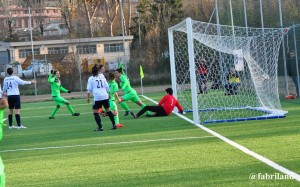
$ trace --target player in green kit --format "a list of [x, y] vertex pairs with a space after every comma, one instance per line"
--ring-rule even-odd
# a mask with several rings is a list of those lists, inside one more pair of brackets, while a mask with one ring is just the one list
[[50, 119], [54, 119], [54, 116], [61, 106], [65, 104], [72, 115], [73, 116], [78, 116], [81, 114], [79, 113], [75, 113], [73, 109], [70, 104], [70, 102], [65, 99], [60, 95], [60, 91], [71, 93], [71, 91], [66, 89], [65, 88], [61, 86], [60, 78], [60, 74], [59, 71], [55, 70], [54, 72], [52, 69], [51, 73], [48, 78], [48, 82], [50, 83], [51, 87], [51, 93], [52, 99], [55, 103], [56, 105], [51, 114], [49, 118]]
[[[142, 103], [142, 102], [138, 96], [136, 91], [132, 88], [129, 81], [127, 77], [123, 72], [123, 70], [124, 69], [120, 68], [115, 71], [116, 78], [117, 77], [119, 77], [120, 81], [120, 86], [123, 91], [124, 91], [124, 95], [120, 98], [119, 99], [119, 103], [125, 110], [126, 111], [125, 115], [126, 117], [129, 113], [134, 117], [135, 115], [129, 108], [125, 102], [130, 100], [142, 107], [142, 108], [146, 106], [146, 105]], [[148, 115], [151, 113], [148, 111], [145, 113]]]
[[109, 80], [108, 84], [110, 89], [109, 96], [109, 102], [110, 108], [114, 115], [115, 123], [118, 128], [123, 127], [125, 127], [120, 123], [119, 122], [118, 109], [115, 100], [117, 99], [118, 102], [119, 100], [118, 91], [118, 85], [115, 80], [116, 78], [114, 72], [110, 72], [112, 73], [109, 73]]
[[[2, 92], [0, 87], [0, 99], [1, 97], [0, 102], [0, 141], [2, 140], [3, 134], [3, 109], [5, 109], [8, 105], [7, 99], [3, 96], [2, 97]], [[0, 187], [5, 187], [5, 178], [4, 165], [0, 156]]]

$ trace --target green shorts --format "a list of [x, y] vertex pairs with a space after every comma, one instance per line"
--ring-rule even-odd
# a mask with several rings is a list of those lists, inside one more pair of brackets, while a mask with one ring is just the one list
[[114, 100], [109, 100], [110, 111], [111, 110], [113, 111], [118, 110], [116, 103]]
[[140, 99], [137, 94], [135, 90], [132, 90], [132, 91], [125, 93], [126, 94], [122, 96], [124, 100], [125, 101], [129, 101], [130, 100], [136, 103], [139, 101], [140, 101]]
[[68, 101], [60, 96], [55, 96], [57, 97], [52, 97], [52, 99], [56, 104], [57, 105], [61, 106], [65, 104], [65, 103]]

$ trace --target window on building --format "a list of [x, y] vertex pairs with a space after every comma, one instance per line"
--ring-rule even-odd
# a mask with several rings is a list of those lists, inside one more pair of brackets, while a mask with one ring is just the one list
[[28, 19], [24, 19], [24, 27], [27, 28], [29, 27], [28, 22], [29, 20]]
[[96, 45], [81, 45], [83, 46], [78, 46], [76, 47], [77, 53], [82, 54], [96, 54]]
[[48, 54], [67, 54], [68, 52], [68, 47], [51, 47], [53, 48], [48, 48]]
[[23, 20], [19, 19], [17, 21], [17, 26], [21, 28], [22, 28], [22, 21]]
[[[19, 49], [19, 58], [26, 58], [27, 56], [31, 56], [32, 54], [32, 49]], [[34, 51], [34, 55], [39, 55], [40, 53], [40, 52], [39, 48], [35, 48]]]
[[117, 43], [115, 44], [104, 44], [104, 52], [107, 53], [118, 52], [122, 52], [124, 51], [123, 47], [123, 43]]

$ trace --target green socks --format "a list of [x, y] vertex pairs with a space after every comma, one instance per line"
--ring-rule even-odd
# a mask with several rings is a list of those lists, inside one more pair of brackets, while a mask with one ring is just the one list
[[130, 110], [126, 103], [124, 101], [120, 103], [121, 107], [126, 111], [130, 111]]
[[52, 112], [50, 116], [50, 117], [54, 117], [54, 116], [58, 110], [58, 109], [59, 108], [55, 107]]
[[119, 124], [119, 117], [118, 116], [114, 116], [115, 124]]
[[70, 104], [69, 104], [67, 105], [66, 105], [68, 109], [73, 116], [74, 112], [74, 111]]

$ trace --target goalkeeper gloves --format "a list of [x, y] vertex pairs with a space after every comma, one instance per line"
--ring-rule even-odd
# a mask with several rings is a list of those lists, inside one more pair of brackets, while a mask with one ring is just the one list
[[71, 93], [70, 89], [69, 91], [68, 89], [68, 93]]

